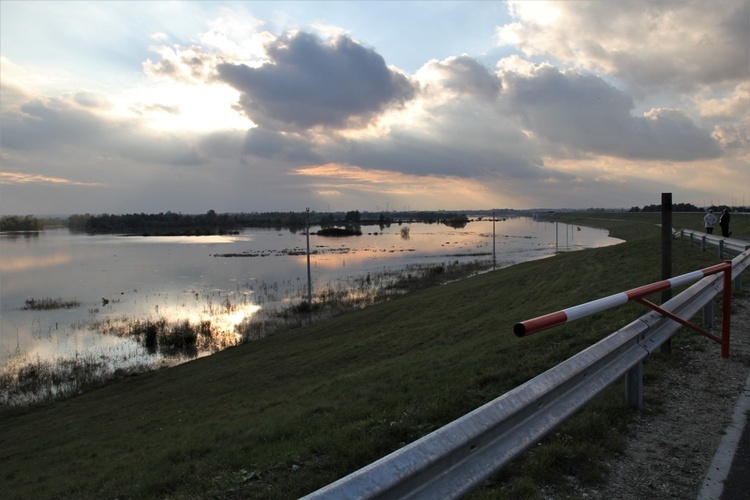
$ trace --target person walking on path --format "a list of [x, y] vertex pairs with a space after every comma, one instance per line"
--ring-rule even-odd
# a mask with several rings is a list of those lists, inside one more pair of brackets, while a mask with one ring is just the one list
[[710, 209], [706, 215], [703, 220], [704, 220], [705, 229], [707, 234], [713, 234], [714, 227], [717, 222], [717, 218], [712, 209]]
[[721, 228], [722, 234], [723, 237], [727, 237], [731, 236], [731, 232], [729, 230], [729, 225], [731, 216], [728, 208], [725, 208], [722, 213], [719, 219], [719, 224]]

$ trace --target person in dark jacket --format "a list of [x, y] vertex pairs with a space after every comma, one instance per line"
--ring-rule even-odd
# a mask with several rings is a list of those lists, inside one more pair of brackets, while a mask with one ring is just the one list
[[732, 234], [729, 230], [729, 225], [731, 216], [728, 208], [725, 208], [722, 213], [719, 220], [719, 224], [721, 228], [723, 238], [724, 237], [728, 237]]

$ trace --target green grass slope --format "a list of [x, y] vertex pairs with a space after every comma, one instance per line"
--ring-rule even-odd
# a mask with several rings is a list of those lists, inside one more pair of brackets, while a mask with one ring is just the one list
[[[519, 340], [512, 333], [513, 323], [661, 279], [659, 228], [636, 219], [603, 221], [615, 236], [630, 238], [627, 243], [606, 248], [567, 253], [413, 293], [374, 307], [230, 349], [180, 366], [141, 375], [54, 404], [0, 415], [0, 489], [4, 498], [290, 498], [301, 496], [369, 463], [468, 412], [551, 367], [645, 313], [646, 309], [634, 303]], [[584, 481], [601, 481], [604, 473], [597, 464], [603, 454], [618, 451], [629, 413], [624, 404], [620, 387], [601, 396], [546, 443], [520, 459], [495, 479], [493, 488], [477, 491], [476, 497], [539, 497], [538, 486], [572, 474]], [[717, 255], [675, 242], [673, 271], [677, 275], [716, 263]]]

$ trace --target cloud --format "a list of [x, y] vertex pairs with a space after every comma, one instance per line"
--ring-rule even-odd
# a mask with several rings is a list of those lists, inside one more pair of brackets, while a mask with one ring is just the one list
[[218, 78], [241, 92], [240, 106], [251, 120], [263, 127], [281, 130], [303, 130], [318, 126], [337, 129], [363, 125], [388, 108], [401, 106], [415, 95], [413, 86], [404, 75], [387, 67], [381, 56], [344, 35], [327, 42], [309, 33], [299, 32], [279, 37], [266, 47], [270, 62], [256, 68], [243, 64], [218, 64]]
[[98, 186], [98, 183], [76, 181], [58, 177], [52, 177], [41, 174], [31, 174], [15, 172], [0, 172], [0, 185], [27, 184], [49, 184], [64, 185], [87, 186]]
[[646, 88], [667, 87], [688, 91], [704, 85], [733, 84], [747, 79], [750, 62], [750, 2], [734, 0], [716, 0], [710, 6], [699, 0], [678, 1], [637, 0], [625, 2], [537, 2], [509, 1], [509, 9], [516, 21], [497, 28], [500, 44], [511, 44], [529, 57], [547, 57], [582, 68], [609, 74], [633, 86]]
[[[748, 185], [750, 132], [747, 3], [721, 0], [710, 8], [695, 2], [635, 2], [510, 2], [513, 21], [498, 29], [500, 40], [517, 44], [498, 49], [488, 37], [474, 38], [475, 30], [451, 41], [451, 52], [429, 46], [420, 68], [409, 76], [388, 64], [388, 44], [376, 37], [379, 51], [353, 38], [364, 33], [355, 24], [335, 25], [341, 18], [256, 18], [254, 6], [190, 3], [187, 31], [159, 22], [132, 32], [138, 43], [125, 73], [110, 72], [113, 63], [76, 65], [70, 51], [63, 73], [1, 57], [2, 207], [24, 207], [20, 213], [76, 211], [296, 210], [335, 203], [334, 209], [372, 209], [376, 204], [420, 208], [629, 206], [657, 202], [659, 190], [689, 192], [694, 203], [707, 193]], [[411, 35], [406, 51], [416, 51], [432, 40]]]
[[[0, 124], [0, 133], [3, 138], [3, 148], [20, 151], [45, 151], [50, 154], [72, 153], [83, 157], [102, 156], [107, 157], [113, 155], [137, 161], [182, 165], [196, 165], [203, 161], [201, 155], [188, 140], [173, 134], [153, 132], [134, 119], [121, 119], [106, 117], [94, 112], [90, 103], [100, 103], [101, 99], [90, 100], [91, 94], [78, 93], [71, 98], [65, 96], [56, 98], [35, 97], [13, 108], [3, 109], [3, 118]], [[84, 105], [79, 104], [84, 94]]]
[[305, 179], [306, 183], [323, 202], [335, 201], [344, 206], [357, 206], [379, 204], [385, 205], [389, 200], [395, 200], [391, 207], [412, 203], [425, 204], [446, 209], [463, 209], [474, 204], [487, 207], [494, 203], [494, 194], [485, 184], [474, 179], [441, 176], [437, 175], [413, 175], [393, 172], [388, 170], [368, 169], [352, 166], [331, 163], [295, 169], [293, 173]]
[[496, 99], [502, 86], [501, 80], [495, 75], [491, 73], [475, 59], [468, 56], [463, 55], [449, 58], [443, 61], [432, 60], [423, 66], [418, 72], [416, 76], [419, 80], [424, 82], [425, 86], [429, 86], [429, 81], [439, 82], [441, 89], [460, 94], [481, 97], [491, 100]]
[[143, 64], [144, 73], [148, 76], [186, 83], [201, 84], [208, 82], [213, 78], [218, 56], [196, 45], [184, 48], [164, 46], [152, 47], [151, 50], [159, 54], [160, 58], [156, 63], [148, 59]]
[[109, 109], [113, 106], [104, 94], [98, 92], [80, 91], [75, 93], [72, 97], [75, 102], [84, 107], [100, 109]]
[[148, 113], [165, 113], [169, 115], [180, 115], [180, 110], [177, 106], [155, 103], [150, 104], [136, 104], [131, 108], [134, 113], [141, 115]]
[[418, 71], [414, 78], [418, 90], [414, 98], [402, 108], [392, 109], [381, 115], [371, 128], [353, 133], [346, 131], [338, 136], [330, 134], [316, 146], [316, 151], [329, 161], [366, 169], [396, 172], [418, 176], [441, 176], [457, 178], [505, 176], [532, 179], [538, 179], [550, 175], [543, 169], [542, 160], [501, 97], [501, 80], [477, 61], [466, 56], [459, 56], [440, 61], [431, 61]]
[[746, 120], [750, 115], [750, 79], [738, 84], [731, 92], [717, 96], [698, 96], [695, 100], [699, 110], [702, 116], [721, 119], [736, 120], [734, 119]]
[[277, 159], [289, 162], [311, 163], [324, 161], [323, 157], [316, 153], [314, 140], [308, 136], [291, 133], [284, 133], [260, 128], [256, 128], [247, 132], [243, 147], [243, 153], [266, 159]]
[[687, 161], [718, 157], [721, 153], [719, 146], [711, 137], [710, 133], [699, 128], [681, 110], [653, 109], [638, 117], [631, 114], [634, 107], [633, 99], [624, 92], [613, 87], [599, 77], [570, 70], [563, 72], [545, 63], [530, 74], [507, 72], [503, 74], [507, 95], [515, 111], [529, 130], [547, 140], [574, 150], [631, 159]]

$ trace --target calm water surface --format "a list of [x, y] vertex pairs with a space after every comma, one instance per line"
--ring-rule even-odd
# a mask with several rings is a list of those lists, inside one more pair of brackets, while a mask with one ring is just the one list
[[[307, 298], [306, 234], [287, 230], [247, 229], [233, 236], [155, 237], [74, 234], [65, 229], [54, 229], [35, 234], [0, 236], [0, 365], [20, 356], [36, 359], [75, 356], [85, 353], [125, 359], [139, 354], [148, 355], [131, 339], [106, 333], [112, 326], [132, 324], [136, 320], [200, 321], [209, 320], [232, 336], [234, 326], [264, 311]], [[412, 223], [387, 227], [363, 226], [363, 236], [339, 238], [310, 235], [312, 292], [359, 276], [401, 270], [412, 264], [435, 264], [493, 259], [493, 221], [485, 220], [471, 222], [464, 228], [456, 229], [440, 224]], [[602, 230], [536, 221], [526, 217], [496, 221], [494, 251], [498, 267], [550, 256], [556, 252], [620, 243]], [[79, 307], [43, 311], [23, 309], [27, 300], [46, 298], [80, 301]]]

